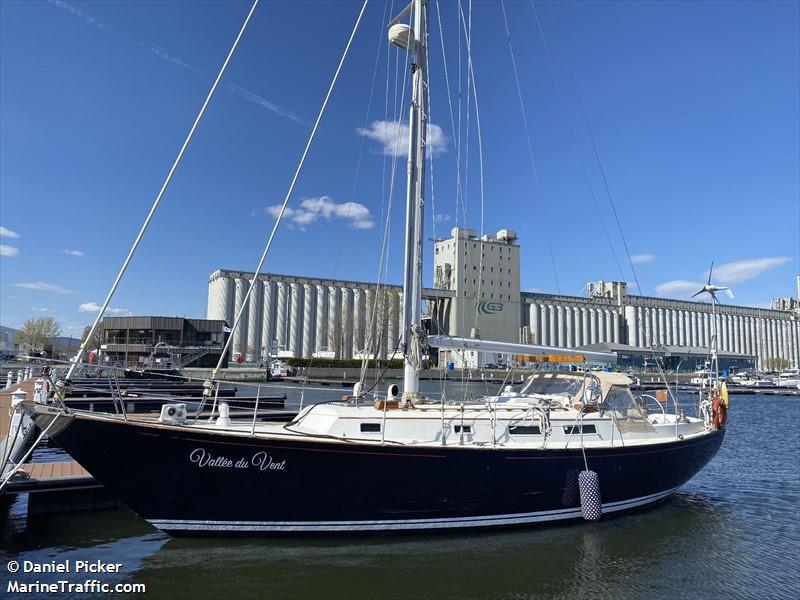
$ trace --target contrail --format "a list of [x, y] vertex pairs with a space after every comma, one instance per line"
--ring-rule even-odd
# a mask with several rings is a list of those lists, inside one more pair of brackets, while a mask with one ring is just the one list
[[257, 104], [284, 117], [306, 126], [310, 127], [312, 123], [295, 113], [289, 110], [279, 106], [264, 98], [234, 83], [227, 83], [225, 86], [229, 91], [249, 101]]
[[[205, 71], [173, 55], [161, 46], [152, 42], [138, 40], [118, 31], [93, 17], [87, 13], [62, 0], [48, 0], [49, 3], [67, 12], [86, 23], [98, 29], [109, 33], [139, 47], [153, 55], [177, 66], [203, 75]], [[224, 88], [243, 99], [258, 105], [282, 117], [307, 127], [311, 126], [311, 122], [292, 111], [276, 104], [259, 95], [233, 83], [227, 83]]]
[[139, 42], [139, 46], [158, 57], [170, 62], [180, 67], [199, 73], [203, 73], [203, 71], [186, 62], [181, 59], [170, 54], [162, 47], [152, 42]]

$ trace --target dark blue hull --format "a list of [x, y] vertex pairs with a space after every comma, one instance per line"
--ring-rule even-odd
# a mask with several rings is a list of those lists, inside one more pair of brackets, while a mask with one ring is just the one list
[[[585, 463], [581, 450], [518, 450], [469, 446], [424, 448], [393, 445], [367, 445], [310, 439], [268, 440], [75, 416], [53, 428], [51, 437], [127, 505], [158, 528], [173, 534], [191, 534], [433, 529], [512, 525], [581, 517], [577, 478]], [[598, 473], [604, 513], [639, 507], [661, 500], [691, 478], [713, 458], [723, 441], [724, 429], [697, 438], [647, 446], [585, 450], [589, 468]], [[51, 417], [40, 414], [36, 421], [45, 426]]]

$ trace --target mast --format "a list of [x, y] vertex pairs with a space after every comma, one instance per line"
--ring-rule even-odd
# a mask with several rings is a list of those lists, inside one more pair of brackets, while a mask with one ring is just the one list
[[[422, 236], [424, 211], [426, 127], [427, 111], [427, 76], [428, 0], [413, 0], [389, 25], [389, 38], [391, 42], [410, 53], [412, 57], [412, 94], [409, 115], [409, 145], [407, 174], [406, 227], [404, 269], [402, 334], [404, 361], [404, 376], [403, 399], [409, 401], [419, 396], [419, 377], [418, 372], [422, 358], [420, 340], [421, 333], [422, 251]], [[413, 9], [413, 29], [399, 22]]]

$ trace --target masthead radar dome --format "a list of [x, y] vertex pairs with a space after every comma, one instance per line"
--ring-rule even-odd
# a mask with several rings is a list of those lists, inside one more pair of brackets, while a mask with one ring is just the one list
[[389, 27], [388, 34], [390, 43], [404, 50], [410, 50], [414, 42], [414, 35], [410, 26], [403, 23], [397, 23]]

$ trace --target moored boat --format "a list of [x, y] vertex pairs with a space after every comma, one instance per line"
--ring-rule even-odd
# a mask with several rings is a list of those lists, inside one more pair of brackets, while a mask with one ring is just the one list
[[775, 380], [775, 385], [778, 387], [793, 388], [800, 389], [800, 369], [794, 368], [786, 369], [779, 374]]
[[705, 419], [645, 410], [629, 390], [630, 380], [621, 374], [601, 373], [542, 373], [531, 376], [519, 392], [510, 391], [478, 403], [453, 406], [424, 402], [401, 408], [397, 397], [383, 398], [368, 406], [354, 401], [309, 406], [289, 424], [216, 421], [162, 420], [115, 416], [30, 405], [27, 409], [40, 427], [92, 474], [153, 526], [172, 534], [308, 532], [433, 529], [515, 525], [582, 517], [579, 473], [587, 468], [597, 473], [603, 512], [609, 513], [640, 507], [662, 500], [695, 475], [715, 455], [724, 437], [724, 429]]
[[[508, 526], [578, 518], [595, 520], [603, 514], [641, 507], [663, 500], [696, 474], [717, 453], [725, 434], [727, 394], [719, 380], [715, 346], [711, 354], [712, 374], [700, 395], [695, 414], [687, 415], [673, 395], [669, 411], [666, 399], [646, 410], [644, 401], [630, 393], [631, 380], [624, 375], [594, 371], [535, 373], [518, 390], [508, 386], [500, 393], [454, 403], [424, 398], [419, 389], [419, 375], [429, 343], [440, 348], [538, 355], [578, 356], [574, 350], [460, 338], [429, 340], [422, 324], [421, 303], [427, 95], [427, 0], [415, 0], [389, 23], [389, 41], [412, 55], [412, 99], [409, 112], [409, 150], [402, 322], [403, 387], [390, 386], [384, 395], [366, 395], [360, 381], [349, 399], [308, 406], [288, 423], [231, 419], [230, 405], [218, 395], [217, 365], [195, 418], [180, 403], [163, 405], [160, 417], [71, 410], [60, 401], [44, 406], [23, 402], [23, 409], [44, 431], [121, 500], [156, 527], [172, 534], [230, 534], [421, 530]], [[235, 332], [258, 279], [253, 277], [232, 325]], [[615, 355], [581, 351], [581, 361], [615, 362]], [[274, 227], [279, 225], [297, 177], [299, 166]], [[97, 318], [105, 310], [126, 267], [126, 261]], [[260, 272], [271, 244], [271, 236], [255, 272]], [[709, 274], [709, 285], [702, 289], [715, 297]], [[413, 27], [400, 21], [411, 14]], [[229, 336], [221, 355], [225, 355], [233, 336]], [[316, 121], [322, 117], [332, 86]], [[210, 404], [209, 417], [199, 417]], [[83, 345], [73, 362], [80, 363]]]

